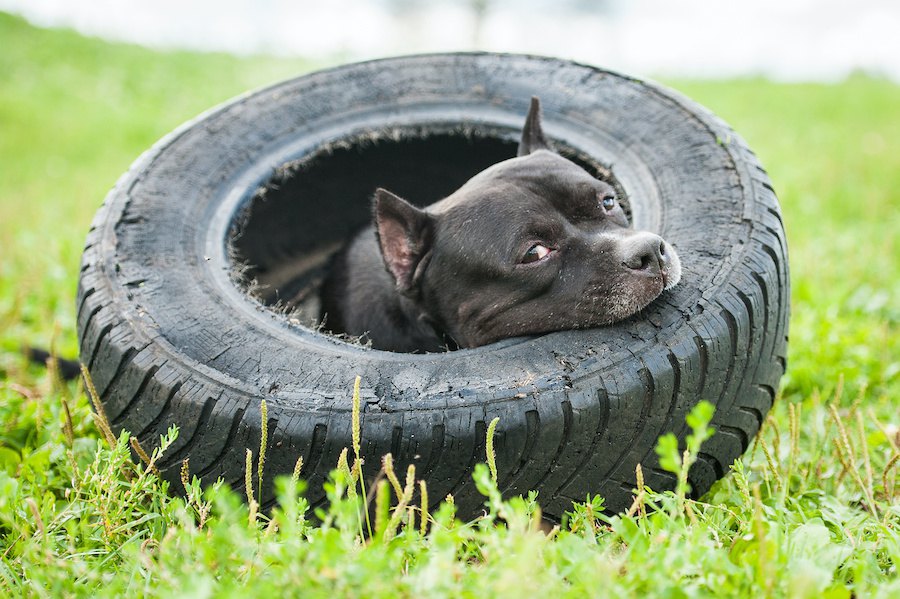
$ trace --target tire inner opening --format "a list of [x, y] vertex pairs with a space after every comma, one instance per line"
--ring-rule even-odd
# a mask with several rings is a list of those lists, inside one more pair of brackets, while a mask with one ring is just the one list
[[[233, 280], [243, 291], [268, 308], [282, 315], [292, 323], [326, 333], [319, 320], [319, 289], [333, 255], [361, 229], [372, 223], [371, 200], [376, 187], [384, 187], [421, 208], [446, 197], [477, 173], [494, 164], [515, 156], [518, 143], [517, 130], [428, 129], [371, 131], [339, 139], [278, 167], [270, 178], [248, 193], [248, 198], [234, 216], [227, 242]], [[630, 220], [630, 211], [626, 193], [605, 166], [572, 148], [562, 147], [556, 143], [557, 151], [615, 187]]]

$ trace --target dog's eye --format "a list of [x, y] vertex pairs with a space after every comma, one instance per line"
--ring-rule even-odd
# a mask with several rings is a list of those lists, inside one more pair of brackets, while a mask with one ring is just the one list
[[611, 194], [607, 194], [602, 197], [601, 201], [601, 205], [604, 210], [609, 211], [613, 210], [616, 206], [617, 202], [615, 196]]
[[533, 244], [525, 253], [521, 260], [521, 263], [526, 264], [536, 262], [542, 260], [550, 254], [551, 250], [542, 244]]

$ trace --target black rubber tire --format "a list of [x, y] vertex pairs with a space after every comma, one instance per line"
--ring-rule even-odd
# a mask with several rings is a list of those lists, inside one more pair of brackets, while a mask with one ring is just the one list
[[[376, 475], [382, 455], [391, 451], [400, 471], [413, 462], [436, 502], [452, 492], [463, 516], [478, 512], [483, 502], [470, 477], [474, 464], [485, 459], [486, 424], [499, 415], [495, 441], [500, 489], [507, 495], [537, 490], [544, 513], [555, 519], [588, 494], [601, 494], [610, 510], [624, 510], [631, 502], [638, 462], [653, 489], [671, 488], [675, 479], [660, 468], [653, 448], [659, 435], [669, 430], [684, 438], [686, 412], [702, 398], [716, 404], [715, 436], [706, 443], [689, 479], [696, 495], [704, 493], [747, 448], [772, 404], [785, 367], [789, 289], [787, 253], [779, 207], [766, 173], [743, 141], [728, 126], [697, 104], [660, 86], [588, 66], [548, 58], [489, 54], [453, 54], [408, 57], [356, 64], [308, 75], [238, 98], [181, 127], [144, 154], [108, 195], [90, 230], [83, 258], [77, 305], [81, 358], [89, 369], [115, 432], [127, 428], [149, 449], [173, 422], [181, 433], [159, 465], [176, 490], [182, 460], [189, 457], [190, 472], [211, 483], [220, 477], [238, 489], [243, 485], [245, 450], [260, 447], [260, 400], [268, 403], [268, 447], [262, 505], [272, 505], [274, 474], [289, 473], [302, 455], [312, 505], [325, 501], [321, 483], [351, 440], [351, 388], [356, 375], [362, 376], [362, 449], [367, 477]], [[230, 237], [259, 187], [290, 175], [277, 168], [327, 147], [326, 154], [378, 145], [377, 140], [410, 140], [412, 159], [434, 139], [452, 140], [457, 135], [513, 148], [532, 94], [541, 96], [546, 134], [569, 154], [605, 165], [628, 198], [636, 227], [657, 231], [676, 247], [685, 266], [681, 284], [634, 318], [609, 328], [563, 332], [441, 354], [399, 354], [361, 348], [301, 326], [254, 300], [231, 281]], [[368, 219], [367, 196], [294, 203], [290, 227], [266, 220], [273, 240], [304, 237], [292, 247], [295, 252], [312, 251]], [[316, 225], [298, 234], [304, 212]], [[443, 145], [428, 164], [442, 160]]]

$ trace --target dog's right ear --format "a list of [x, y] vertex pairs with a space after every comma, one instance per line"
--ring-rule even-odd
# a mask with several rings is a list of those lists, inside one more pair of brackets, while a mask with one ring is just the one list
[[379, 188], [375, 191], [374, 208], [375, 230], [386, 268], [395, 280], [398, 291], [406, 295], [413, 295], [430, 256], [434, 229], [434, 221], [432, 216], [385, 189]]
[[526, 119], [517, 153], [517, 157], [525, 156], [537, 150], [541, 149], [552, 150], [543, 133], [541, 121], [541, 114], [540, 101], [537, 96], [533, 96], [531, 100], [530, 108]]

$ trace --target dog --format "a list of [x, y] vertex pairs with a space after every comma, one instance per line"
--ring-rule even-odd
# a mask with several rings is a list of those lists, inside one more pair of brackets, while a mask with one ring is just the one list
[[323, 329], [370, 342], [373, 348], [398, 352], [433, 352], [481, 346], [506, 338], [605, 325], [630, 317], [680, 281], [681, 261], [672, 246], [656, 234], [632, 230], [613, 187], [554, 151], [543, 134], [540, 101], [533, 97], [515, 157], [498, 163], [472, 177], [454, 193], [422, 210], [384, 188], [374, 191], [373, 222], [336, 255], [320, 292]]

